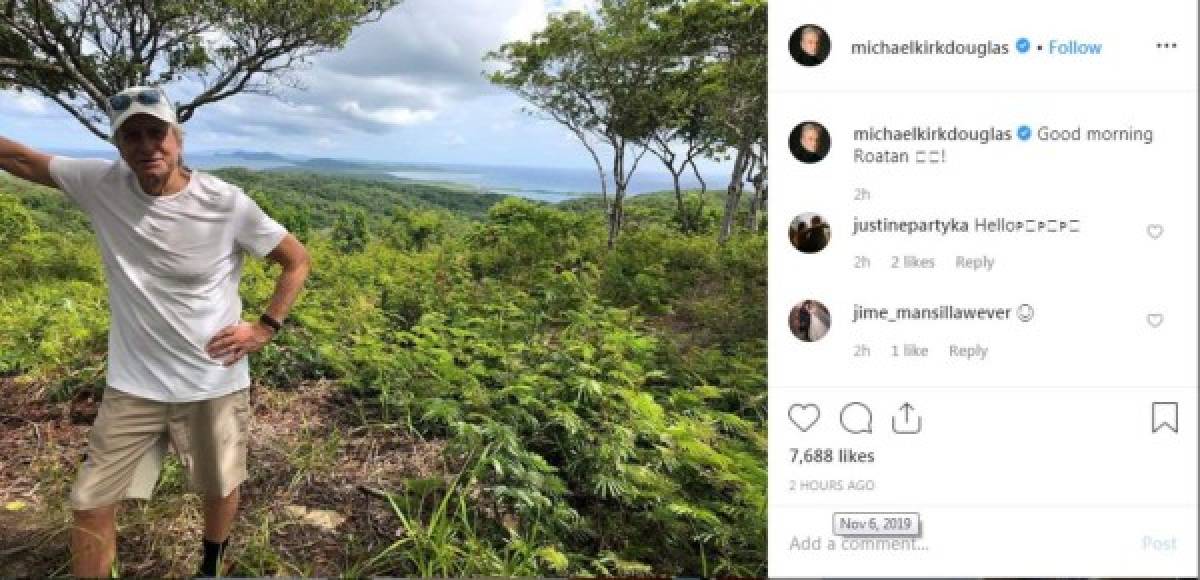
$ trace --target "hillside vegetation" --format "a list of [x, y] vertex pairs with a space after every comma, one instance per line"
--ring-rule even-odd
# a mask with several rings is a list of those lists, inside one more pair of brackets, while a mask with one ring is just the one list
[[[719, 246], [716, 234], [724, 198], [686, 200], [702, 217], [687, 236], [679, 232], [674, 193], [633, 197], [626, 206], [622, 235], [609, 251], [605, 216], [593, 200], [550, 206], [512, 198], [459, 193], [437, 187], [293, 173], [230, 169], [218, 174], [246, 189], [265, 210], [303, 239], [313, 257], [313, 271], [283, 334], [250, 360], [257, 400], [271, 401], [320, 382], [336, 390], [323, 414], [349, 418], [334, 430], [305, 429], [281, 461], [294, 497], [315, 497], [322, 478], [355, 484], [346, 442], [351, 439], [386, 449], [391, 440], [436, 451], [413, 476], [362, 488], [386, 513], [331, 529], [335, 539], [317, 564], [314, 548], [285, 551], [280, 512], [246, 509], [235, 535], [238, 574], [533, 575], [658, 573], [698, 575], [766, 573], [766, 243], [761, 233], [744, 233]], [[87, 219], [61, 193], [0, 176], [0, 376], [48, 402], [89, 400], [103, 388], [108, 312], [101, 261]], [[247, 319], [258, 315], [272, 292], [276, 269], [249, 259], [241, 286]], [[166, 537], [122, 558], [145, 558], [144, 574], [170, 574], [171, 543]], [[47, 520], [66, 521], [65, 496], [46, 495], [33, 515]], [[270, 502], [255, 486], [277, 475], [252, 453], [249, 499]], [[74, 464], [32, 462], [34, 475], [69, 482]], [[182, 494], [177, 474], [166, 473], [153, 504]], [[149, 521], [123, 519], [122, 538], [153, 533]], [[34, 576], [55, 572], [48, 568], [25, 570]]]

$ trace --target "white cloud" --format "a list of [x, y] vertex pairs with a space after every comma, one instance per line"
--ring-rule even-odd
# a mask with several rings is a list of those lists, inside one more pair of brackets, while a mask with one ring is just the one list
[[0, 111], [25, 115], [45, 116], [50, 113], [51, 102], [30, 92], [7, 91], [0, 91]]
[[[358, 28], [344, 50], [316, 56], [308, 68], [295, 74], [303, 90], [285, 89], [274, 100], [255, 95], [240, 95], [197, 111], [196, 122], [218, 130], [221, 124], [240, 135], [327, 135], [333, 133], [363, 133], [378, 134], [430, 124], [443, 116], [457, 113], [469, 101], [481, 96], [506, 94], [483, 78], [486, 53], [509, 41], [527, 38], [545, 25], [548, 7], [544, 0], [510, 0], [502, 2], [485, 2], [478, 0], [407, 0], [375, 23]], [[575, 4], [586, 0], [569, 0]]]
[[527, 39], [534, 33], [544, 28], [547, 21], [548, 6], [538, 0], [522, 1], [512, 16], [504, 25], [504, 34], [502, 38], [502, 42]]
[[421, 86], [453, 88], [460, 92], [477, 94], [492, 89], [480, 74], [485, 67], [484, 56], [506, 42], [528, 37], [546, 23], [546, 8], [541, 0], [512, 0], [501, 2], [483, 2], [479, 0], [409, 0], [390, 12], [379, 22], [359, 28], [345, 49], [318, 59], [319, 66], [346, 75], [368, 78], [387, 78]]
[[379, 123], [398, 126], [407, 126], [432, 121], [436, 116], [436, 112], [425, 110], [415, 110], [403, 107], [392, 107], [369, 110], [363, 109], [357, 101], [347, 101], [340, 104], [339, 109], [344, 112], [358, 119]]
[[548, 12], [556, 13], [576, 11], [594, 12], [599, 5], [599, 0], [547, 0], [545, 7]]

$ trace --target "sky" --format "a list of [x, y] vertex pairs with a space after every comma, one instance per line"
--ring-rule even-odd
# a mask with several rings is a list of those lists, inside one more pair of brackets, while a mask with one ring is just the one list
[[[522, 111], [523, 100], [483, 79], [484, 55], [507, 41], [525, 39], [544, 26], [549, 13], [590, 8], [596, 0], [406, 0], [378, 21], [356, 29], [344, 50], [315, 56], [296, 76], [304, 90], [282, 89], [277, 97], [241, 94], [200, 108], [186, 126], [185, 150], [200, 151], [243, 149], [304, 156], [394, 161], [592, 168], [591, 158], [573, 135], [553, 122], [537, 119]], [[0, 134], [43, 150], [88, 150], [108, 147], [58, 106], [36, 95], [0, 91]], [[187, 94], [186, 85], [169, 90]]]

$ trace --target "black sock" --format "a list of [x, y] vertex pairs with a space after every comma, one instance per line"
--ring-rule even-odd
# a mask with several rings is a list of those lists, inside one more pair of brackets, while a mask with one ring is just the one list
[[198, 575], [216, 577], [218, 572], [218, 564], [223, 556], [228, 544], [228, 538], [223, 542], [219, 543], [213, 542], [203, 539], [203, 560]]

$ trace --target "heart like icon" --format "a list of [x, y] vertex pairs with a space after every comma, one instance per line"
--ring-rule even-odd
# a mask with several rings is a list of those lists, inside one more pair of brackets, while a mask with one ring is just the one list
[[789, 407], [788, 416], [792, 423], [802, 432], [806, 432], [812, 428], [818, 421], [820, 417], [820, 408], [815, 404], [794, 404]]
[[1158, 328], [1163, 323], [1164, 319], [1164, 315], [1160, 313], [1152, 313], [1147, 315], [1146, 319], [1149, 325], [1154, 328]]
[[1150, 238], [1158, 240], [1162, 236], [1164, 232], [1164, 227], [1160, 224], [1151, 224], [1147, 226], [1146, 231]]

